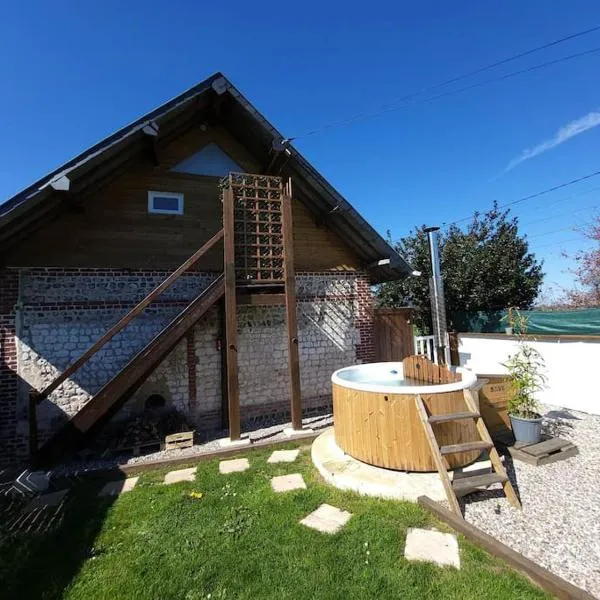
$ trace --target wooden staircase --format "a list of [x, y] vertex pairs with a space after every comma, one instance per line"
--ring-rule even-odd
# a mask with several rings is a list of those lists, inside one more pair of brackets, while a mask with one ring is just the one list
[[[117, 412], [188, 331], [217, 300], [223, 296], [224, 330], [225, 344], [220, 358], [224, 375], [222, 388], [227, 402], [227, 425], [232, 441], [240, 439], [240, 403], [238, 373], [237, 308], [238, 294], [265, 302], [265, 294], [271, 294], [271, 304], [285, 304], [292, 426], [296, 430], [302, 429], [302, 414], [299, 349], [293, 244], [292, 211], [292, 183], [289, 179], [284, 183], [282, 177], [262, 174], [231, 173], [219, 182], [223, 214], [223, 228], [116, 323], [98, 340], [42, 391], [31, 390], [29, 398], [29, 436], [31, 461], [37, 465], [50, 465], [71, 449], [81, 446]], [[99, 391], [48, 441], [39, 449], [37, 439], [37, 406], [66, 381], [134, 318], [140, 314], [183, 274], [197, 263], [202, 256], [223, 239], [223, 273]]]
[[38, 450], [36, 464], [42, 466], [55, 462], [67, 450], [81, 446], [87, 436], [107, 422], [125, 403], [184, 336], [198, 321], [224, 294], [224, 277], [222, 274], [139, 352], [106, 384], [44, 445]]
[[[464, 392], [464, 399], [467, 410], [452, 414], [430, 415], [420, 394], [415, 397], [416, 407], [431, 450], [432, 456], [442, 482], [450, 508], [462, 519], [462, 514], [458, 500], [459, 497], [496, 483], [501, 483], [506, 497], [513, 506], [520, 508], [521, 504], [504, 468], [499, 455], [479, 411], [476, 396], [477, 392], [467, 388]], [[493, 473], [469, 476], [451, 481], [448, 472], [448, 465], [444, 457], [450, 455], [473, 451], [488, 451]], [[449, 445], [440, 445], [435, 434], [436, 425], [456, 422], [473, 419], [480, 439], [464, 443]], [[426, 369], [431, 373], [435, 373], [435, 383], [443, 383], [449, 380], [456, 381], [455, 375], [446, 369], [449, 374], [448, 380], [444, 381], [443, 367], [435, 365], [431, 367], [427, 366], [423, 369], [425, 359], [421, 357], [408, 357], [408, 367], [409, 373], [415, 363], [420, 365], [417, 370], [422, 372]]]
[[41, 392], [31, 390], [29, 411], [30, 427], [30, 460], [37, 467], [52, 465], [66, 452], [80, 447], [116, 413], [184, 336], [211, 307], [225, 294], [225, 279], [222, 273], [139, 352], [111, 379], [60, 429], [39, 449], [37, 443], [37, 423], [36, 406], [65, 381], [90, 358], [179, 278], [186, 271], [196, 264], [202, 256], [224, 237], [222, 229], [114, 325], [94, 344]]

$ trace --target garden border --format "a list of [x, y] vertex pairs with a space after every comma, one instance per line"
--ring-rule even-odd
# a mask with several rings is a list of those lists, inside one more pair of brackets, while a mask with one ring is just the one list
[[481, 547], [491, 554], [503, 560], [510, 566], [522, 573], [543, 589], [561, 600], [596, 600], [594, 596], [557, 576], [466, 521], [461, 517], [454, 514], [438, 503], [426, 496], [420, 496], [417, 503], [431, 512], [439, 519], [472, 542]]
[[119, 472], [126, 475], [131, 475], [137, 473], [161, 468], [187, 464], [192, 464], [215, 458], [226, 457], [235, 455], [258, 449], [263, 449], [296, 442], [305, 442], [309, 440], [314, 440], [323, 430], [316, 431], [308, 431], [302, 434], [297, 434], [288, 439], [268, 440], [263, 440], [246, 445], [234, 445], [230, 447], [216, 449], [189, 455], [181, 457], [160, 459], [141, 463], [127, 464], [122, 464], [107, 468], [90, 471], [88, 475], [100, 474], [111, 472]]

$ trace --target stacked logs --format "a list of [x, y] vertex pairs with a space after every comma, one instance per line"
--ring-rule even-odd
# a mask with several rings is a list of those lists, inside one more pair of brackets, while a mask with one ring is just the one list
[[188, 431], [192, 429], [184, 415], [175, 410], [169, 410], [158, 414], [151, 412], [147, 412], [141, 415], [134, 417], [125, 423], [121, 424], [117, 429], [113, 444], [113, 449], [127, 449], [147, 445], [157, 444], [162, 444], [167, 435], [184, 431]]

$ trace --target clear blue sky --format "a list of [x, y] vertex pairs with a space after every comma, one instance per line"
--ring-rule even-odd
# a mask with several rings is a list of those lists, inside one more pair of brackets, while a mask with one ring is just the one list
[[[290, 136], [379, 107], [410, 92], [574, 32], [600, 24], [600, 3], [595, 0], [512, 1], [336, 2], [185, 2], [91, 1], [6, 3], [3, 8], [0, 42], [3, 89], [1, 94], [0, 199], [4, 200], [98, 140], [220, 69], [285, 135]], [[418, 104], [296, 141], [297, 147], [379, 231], [401, 237], [416, 224], [448, 222], [489, 206], [494, 198], [504, 203], [600, 169], [600, 115], [600, 52], [532, 73], [426, 103]], [[572, 252], [587, 246], [576, 229], [600, 211], [600, 181], [600, 177], [515, 207], [535, 252], [546, 261], [547, 286], [570, 283], [569, 260], [561, 257], [561, 250]], [[599, 31], [484, 74], [473, 82], [591, 48], [600, 47]], [[546, 150], [504, 172], [511, 161], [547, 141]], [[559, 130], [574, 122], [571, 128], [558, 135]]]

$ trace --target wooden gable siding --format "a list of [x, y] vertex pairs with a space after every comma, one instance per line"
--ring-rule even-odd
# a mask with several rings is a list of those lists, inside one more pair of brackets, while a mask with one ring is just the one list
[[[176, 268], [222, 227], [222, 212], [217, 178], [168, 172], [169, 168], [211, 142], [215, 142], [248, 172], [259, 172], [260, 167], [237, 142], [220, 129], [202, 131], [199, 127], [158, 151], [160, 166], [154, 166], [149, 162], [141, 162], [100, 191], [87, 196], [83, 208], [70, 210], [10, 250], [5, 264], [20, 267], [98, 267], [164, 269]], [[360, 266], [353, 254], [336, 235], [322, 226], [318, 228], [308, 209], [295, 197], [292, 206], [294, 226], [295, 266], [297, 271], [352, 270]], [[184, 215], [148, 214], [148, 190], [184, 193]], [[222, 271], [222, 247], [216, 247], [197, 265], [200, 270]]]

